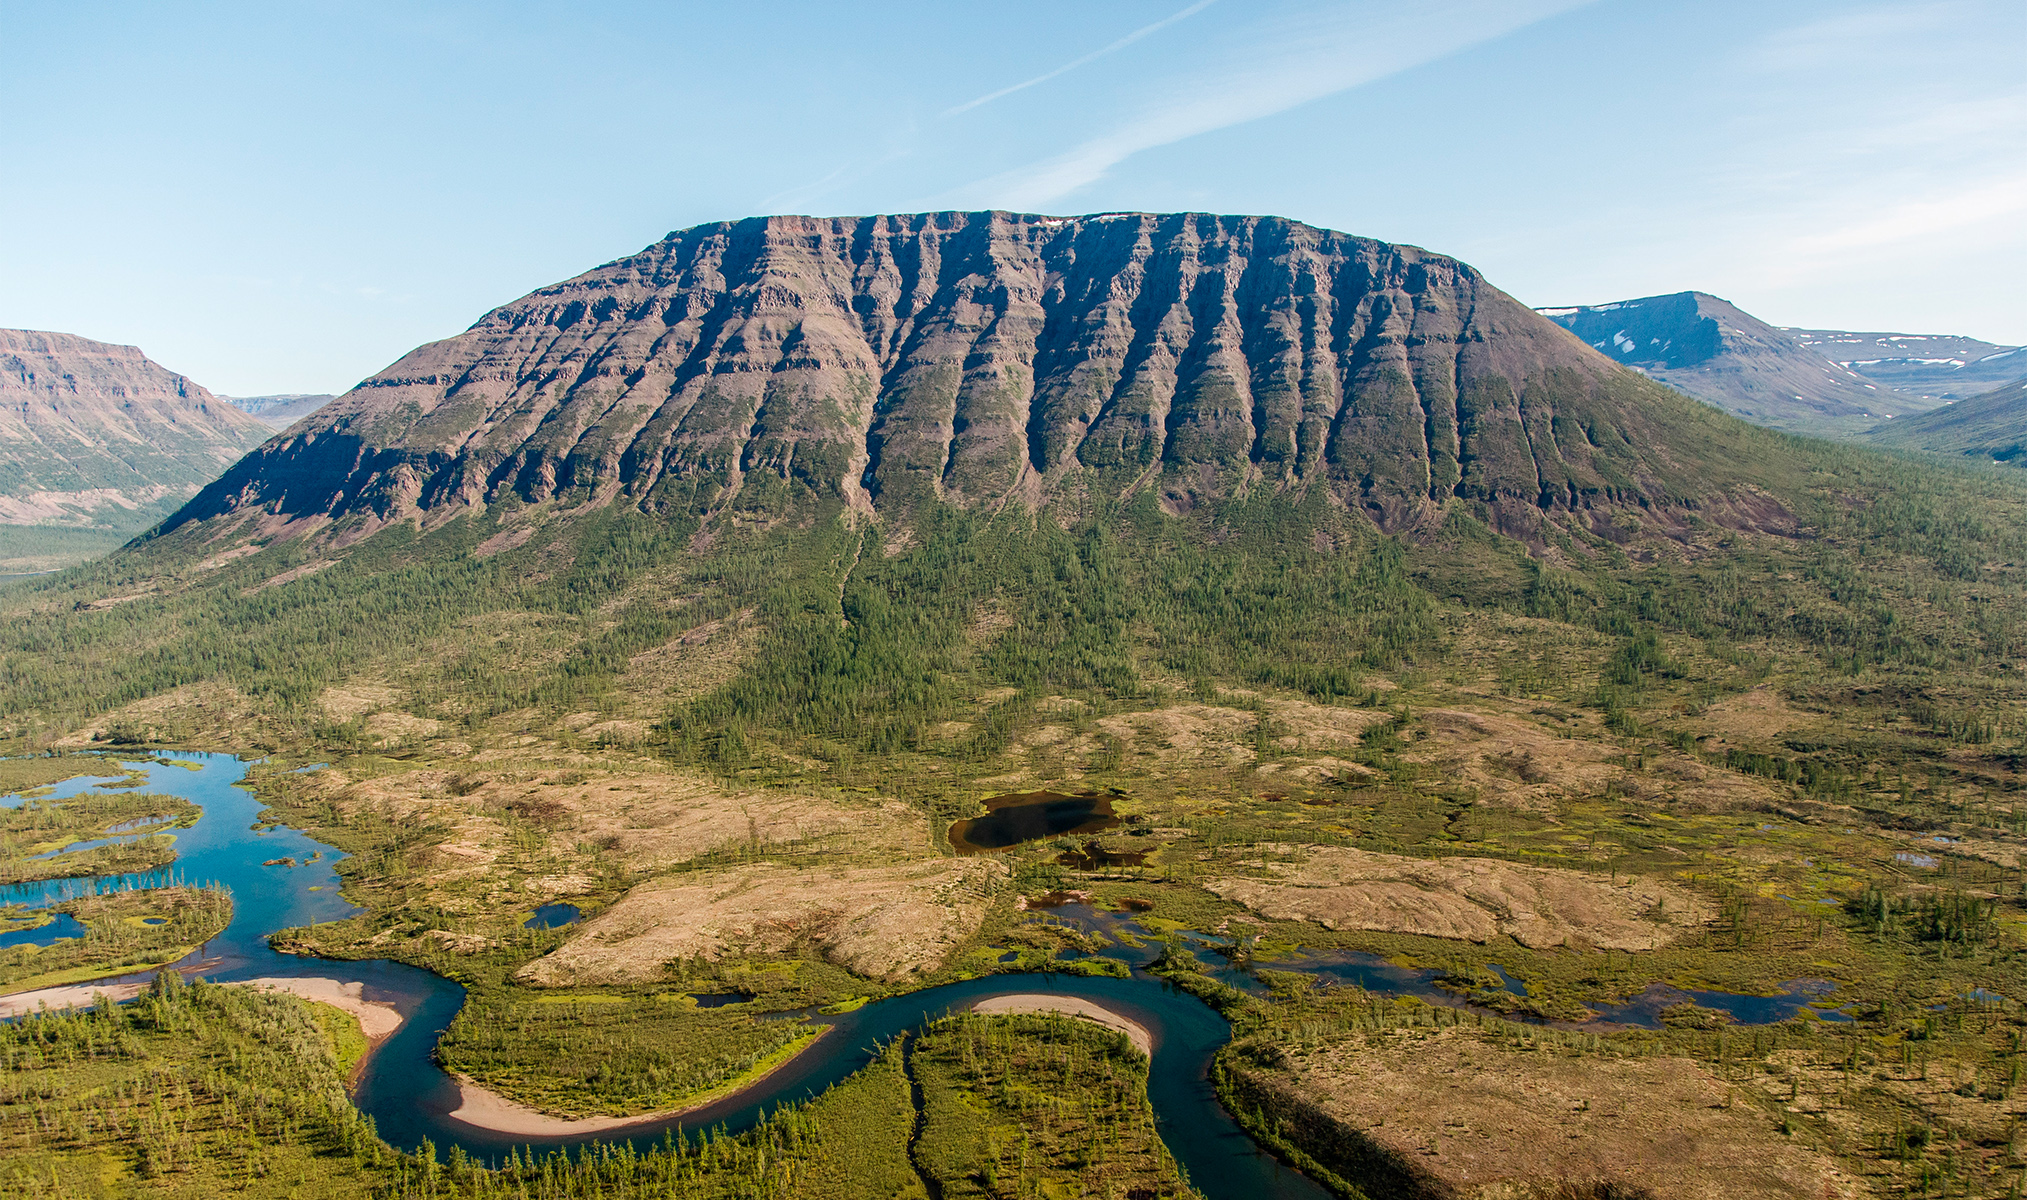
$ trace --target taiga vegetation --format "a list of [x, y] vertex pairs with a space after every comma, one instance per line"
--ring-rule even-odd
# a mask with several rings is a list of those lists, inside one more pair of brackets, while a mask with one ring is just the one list
[[[352, 917], [278, 932], [283, 951], [420, 965], [467, 988], [440, 1061], [547, 1119], [645, 1115], [723, 1094], [812, 1049], [813, 1026], [877, 999], [997, 973], [1159, 974], [1232, 1021], [1219, 1092], [1244, 1126], [1345, 1196], [1491, 1180], [1531, 1194], [1670, 1194], [1641, 1138], [1678, 1124], [1735, 1153], [1704, 1165], [1735, 1195], [2008, 1194], [2027, 1165], [2015, 1128], [2027, 845], [2027, 487], [2007, 475], [1752, 429], [1620, 371], [1439, 256], [1234, 217], [1092, 222], [1068, 232], [1000, 213], [843, 241], [829, 224], [706, 227], [511, 306], [307, 419], [155, 535], [93, 565], [0, 590], [0, 739], [20, 756], [185, 746], [264, 756], [247, 777], [276, 820], [334, 846]], [[347, 1116], [340, 1069], [263, 1118], [210, 1125], [279, 1067], [245, 1030], [273, 1025], [287, 1054], [337, 1064], [300, 1001], [170, 986], [129, 1008], [21, 1021], [18, 1105], [47, 1107], [14, 1146], [51, 1196], [223, 1187], [282, 1195], [327, 1162], [359, 1194], [415, 1196], [1185, 1194], [1145, 1093], [1146, 1066], [1105, 1031], [1059, 1018], [966, 1016], [913, 1033], [822, 1098], [737, 1136], [492, 1163], [398, 1152]], [[993, 796], [1044, 791], [1104, 800], [1103, 827], [973, 855], [947, 832]], [[1017, 259], [992, 305], [1027, 341], [921, 316], [899, 297], [994, 246]], [[812, 337], [774, 364], [807, 388], [731, 394], [769, 372], [681, 366], [762, 356], [725, 314], [774, 322], [792, 295]], [[84, 1096], [103, 1086], [131, 1129], [166, 1130], [167, 1165], [87, 1163]], [[1124, 353], [1163, 316], [1204, 334], [1174, 361]], [[1082, 238], [1076, 286], [1025, 289], [1070, 243]], [[1308, 258], [1334, 290], [1297, 303], [1281, 268]], [[38, 787], [64, 758], [0, 763], [10, 787]], [[673, 280], [704, 259], [743, 266], [692, 295]], [[1150, 289], [1130, 312], [1100, 302], [1128, 278]], [[577, 924], [529, 927], [548, 903], [574, 905]], [[561, 371], [595, 347], [611, 370]], [[1399, 1100], [1381, 1125], [1359, 1097]], [[674, 341], [637, 338], [644, 312]], [[1515, 1098], [1553, 1092], [1567, 1115]]]

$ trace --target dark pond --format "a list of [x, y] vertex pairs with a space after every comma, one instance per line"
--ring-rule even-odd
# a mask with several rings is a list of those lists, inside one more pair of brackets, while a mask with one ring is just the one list
[[750, 997], [737, 991], [728, 993], [698, 994], [692, 996], [699, 1008], [712, 1009], [736, 1005], [748, 1001]]
[[[232, 888], [236, 910], [226, 930], [177, 967], [219, 981], [268, 976], [314, 976], [362, 983], [364, 999], [392, 1003], [405, 1022], [362, 1063], [354, 1100], [393, 1145], [412, 1148], [428, 1137], [446, 1154], [453, 1144], [490, 1161], [516, 1146], [556, 1147], [625, 1139], [646, 1148], [675, 1128], [747, 1129], [769, 1110], [812, 1097], [870, 1063], [877, 1046], [926, 1021], [996, 995], [1039, 992], [1091, 999], [1147, 1026], [1155, 1041], [1148, 1090], [1164, 1140], [1205, 1196], [1325, 1200], [1323, 1189], [1259, 1151], [1219, 1104], [1207, 1074], [1212, 1055], [1229, 1038], [1229, 1026], [1214, 1010], [1143, 972], [1162, 946], [1160, 936], [1140, 925], [1134, 916], [1069, 903], [1054, 913], [1109, 937], [1103, 954], [1134, 968], [1128, 979], [1049, 975], [997, 975], [915, 992], [817, 1018], [831, 1029], [818, 1044], [747, 1091], [673, 1121], [645, 1122], [587, 1138], [532, 1138], [496, 1134], [451, 1119], [460, 1102], [457, 1086], [432, 1060], [435, 1045], [464, 1002], [462, 987], [423, 970], [385, 961], [329, 962], [277, 954], [265, 942], [275, 929], [341, 918], [355, 910], [338, 893], [334, 864], [342, 855], [290, 829], [256, 827], [261, 805], [238, 784], [246, 766], [225, 755], [177, 754], [172, 762], [148, 764], [145, 787], [189, 799], [203, 808], [202, 818], [177, 835], [178, 862], [169, 870], [115, 879], [67, 880], [0, 888], [0, 902], [40, 906], [113, 888], [216, 881]], [[974, 853], [1115, 821], [1107, 797], [1034, 793], [998, 798], [987, 816], [958, 824]], [[1828, 991], [1825, 981], [1797, 980], [1779, 997], [1754, 997], [1654, 987], [1618, 1005], [1594, 1005], [1608, 1022], [1653, 1027], [1666, 1007], [1686, 1002], [1725, 1011], [1746, 1024], [1785, 1019]], [[1438, 971], [1397, 967], [1369, 954], [1330, 952], [1263, 961], [1258, 966], [1459, 1007], [1464, 1001], [1436, 985]], [[1225, 937], [1185, 932], [1214, 976], [1258, 996], [1267, 989]], [[305, 864], [294, 871], [262, 870], [259, 863], [284, 855]], [[72, 780], [58, 795], [87, 791], [91, 780]], [[1521, 983], [1501, 969], [1497, 976], [1518, 996]], [[712, 995], [701, 1004], [737, 1002]]]
[[578, 907], [570, 904], [548, 904], [536, 908], [532, 916], [523, 923], [525, 928], [538, 929], [550, 929], [564, 927], [574, 923], [580, 919], [581, 913]]
[[[216, 881], [231, 887], [236, 909], [227, 930], [176, 967], [220, 982], [267, 976], [309, 976], [361, 983], [364, 999], [392, 1004], [405, 1022], [362, 1063], [353, 1099], [391, 1145], [414, 1149], [426, 1136], [446, 1155], [453, 1144], [491, 1162], [513, 1147], [559, 1148], [597, 1141], [629, 1141], [646, 1150], [675, 1129], [748, 1129], [768, 1111], [814, 1097], [869, 1064], [880, 1045], [924, 1022], [998, 995], [1041, 992], [1089, 998], [1146, 1025], [1156, 1042], [1148, 1090], [1164, 1140], [1204, 1196], [1273, 1200], [1328, 1200], [1328, 1192], [1259, 1150], [1218, 1103], [1207, 1073], [1211, 1056], [1230, 1036], [1227, 1022], [1203, 1003], [1144, 975], [1129, 980], [1003, 974], [868, 1003], [854, 1012], [821, 1016], [830, 1030], [819, 1043], [749, 1090], [677, 1120], [652, 1121], [587, 1137], [547, 1138], [501, 1135], [450, 1118], [461, 1102], [458, 1087], [433, 1061], [434, 1047], [464, 1002], [463, 987], [425, 971], [388, 961], [326, 962], [279, 954], [266, 945], [266, 935], [281, 928], [341, 918], [356, 910], [339, 897], [334, 865], [343, 855], [293, 830], [257, 826], [261, 804], [237, 784], [247, 768], [229, 755], [175, 754], [172, 765], [148, 764], [148, 789], [186, 797], [204, 808], [202, 818], [178, 836], [179, 859], [173, 869], [113, 879], [52, 881], [0, 889], [0, 902], [36, 906], [116, 888]], [[293, 871], [262, 870], [261, 862], [287, 856], [306, 864]], [[90, 789], [90, 780], [60, 785], [58, 798]], [[147, 979], [152, 971], [102, 982]]]
[[49, 922], [38, 926], [26, 928], [15, 928], [11, 921], [0, 926], [6, 932], [0, 932], [0, 947], [27, 946], [48, 947], [57, 940], [67, 938], [80, 939], [85, 936], [85, 927], [68, 913], [58, 913]]
[[1093, 833], [1116, 827], [1120, 822], [1113, 812], [1111, 798], [1101, 793], [1067, 794], [1045, 791], [994, 796], [985, 801], [987, 814], [955, 822], [949, 829], [948, 839], [955, 852], [968, 855], [999, 851], [1032, 840], [1063, 835]]

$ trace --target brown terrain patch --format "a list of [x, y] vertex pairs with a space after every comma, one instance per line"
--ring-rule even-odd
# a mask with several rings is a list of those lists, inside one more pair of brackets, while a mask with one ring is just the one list
[[1751, 741], [1776, 738], [1798, 729], [1821, 723], [1825, 719], [1816, 714], [1803, 712], [1790, 707], [1773, 686], [1762, 685], [1742, 694], [1725, 698], [1708, 706], [1700, 718], [1702, 724], [1730, 738]]
[[336, 564], [336, 560], [320, 559], [279, 573], [253, 586], [242, 591], [242, 595], [249, 596], [272, 587], [280, 586], [314, 574]]
[[1254, 760], [1253, 737], [1258, 717], [1250, 711], [1202, 704], [1183, 704], [1152, 711], [1125, 714], [1099, 719], [1096, 726], [1121, 740], [1128, 752], [1154, 755], [1164, 760], [1199, 765], [1241, 765]]
[[1678, 753], [1665, 753], [1644, 772], [1628, 771], [1623, 750], [1602, 742], [1562, 735], [1533, 721], [1516, 716], [1458, 709], [1432, 709], [1417, 714], [1408, 736], [1414, 740], [1399, 757], [1430, 768], [1433, 776], [1477, 790], [1479, 801], [1527, 811], [1552, 812], [1568, 799], [1601, 795], [1613, 788], [1628, 796], [1655, 803], [1676, 803], [1707, 811], [1768, 807], [1775, 802], [1775, 792], [1761, 782]]
[[617, 690], [650, 700], [657, 716], [669, 699], [687, 699], [702, 695], [734, 678], [752, 651], [762, 631], [750, 608], [689, 630], [676, 639], [633, 656]]
[[100, 716], [85, 726], [51, 743], [58, 747], [80, 747], [103, 741], [111, 727], [123, 725], [133, 728], [152, 740], [161, 740], [175, 734], [201, 743], [236, 733], [242, 734], [257, 720], [258, 712], [250, 699], [231, 686], [217, 681], [186, 685], [132, 703]]
[[329, 768], [304, 778], [344, 808], [365, 807], [445, 823], [455, 832], [434, 848], [452, 869], [482, 866], [494, 860], [506, 845], [509, 824], [532, 827], [564, 845], [591, 843], [636, 869], [651, 870], [676, 865], [725, 846], [800, 843], [809, 848], [912, 859], [928, 852], [930, 835], [919, 813], [897, 801], [872, 798], [844, 801], [780, 790], [730, 791], [715, 779], [680, 772], [421, 770], [356, 782]]
[[1620, 876], [1619, 881], [1579, 871], [1525, 866], [1486, 858], [1415, 859], [1334, 847], [1296, 848], [1301, 861], [1261, 863], [1267, 878], [1236, 877], [1206, 880], [1205, 888], [1273, 919], [1313, 921], [1333, 930], [1364, 930], [1451, 938], [1483, 943], [1503, 934], [1535, 949], [1576, 944], [1618, 950], [1652, 950], [1712, 918], [1708, 904], [1691, 892], [1654, 880]]
[[435, 737], [442, 729], [441, 721], [397, 711], [383, 711], [373, 713], [365, 719], [365, 729], [373, 737], [377, 748], [390, 748]]
[[364, 682], [357, 682], [327, 687], [318, 697], [317, 705], [334, 720], [345, 721], [381, 710], [399, 706], [402, 693], [394, 687]]
[[1402, 1030], [1287, 1058], [1293, 1079], [1246, 1069], [1242, 1086], [1332, 1132], [1371, 1149], [1420, 1194], [1503, 1200], [1533, 1195], [1650, 1195], [1658, 1200], [1746, 1200], [1759, 1197], [1837, 1200], [1870, 1192], [1829, 1155], [1779, 1133], [1773, 1114], [1736, 1098], [1734, 1088], [1692, 1060], [1677, 1057], [1603, 1058], [1511, 1049], [1487, 1041], [1476, 1029]]
[[990, 902], [1010, 878], [1007, 868], [995, 859], [936, 858], [888, 867], [799, 869], [768, 863], [674, 876], [638, 885], [606, 912], [588, 921], [572, 941], [518, 971], [517, 980], [542, 986], [638, 983], [662, 980], [668, 962], [681, 959], [717, 960], [729, 954], [782, 952], [802, 943], [814, 944], [830, 961], [863, 976], [894, 982], [935, 969], [978, 928]]
[[1278, 745], [1286, 751], [1305, 753], [1354, 750], [1369, 727], [1389, 719], [1387, 714], [1370, 710], [1318, 705], [1300, 701], [1275, 699], [1263, 701]]
[[1400, 758], [1430, 767], [1444, 781], [1478, 789], [1481, 801], [1532, 811], [1553, 811], [1561, 801], [1578, 796], [1599, 794], [1624, 773], [1623, 752], [1586, 740], [1562, 737], [1534, 722], [1511, 716], [1453, 709], [1434, 709], [1415, 714], [1411, 735], [1416, 739]]

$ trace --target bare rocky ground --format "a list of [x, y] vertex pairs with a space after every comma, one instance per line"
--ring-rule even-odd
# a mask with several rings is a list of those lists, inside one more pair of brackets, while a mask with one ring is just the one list
[[1832, 1200], [1871, 1194], [1871, 1187], [1827, 1154], [1779, 1131], [1776, 1117], [1701, 1064], [1684, 1057], [1614, 1058], [1517, 1049], [1491, 1041], [1474, 1029], [1399, 1030], [1307, 1054], [1291, 1055], [1287, 1083], [1303, 1106], [1317, 1110], [1418, 1177], [1426, 1193], [1484, 1200], [1522, 1200], [1567, 1184], [1566, 1194], [1651, 1196], [1659, 1200], [1744, 1200], [1748, 1198]]
[[1212, 878], [1203, 883], [1208, 890], [1274, 919], [1312, 921], [1334, 930], [1358, 929], [1487, 942], [1503, 934], [1532, 949], [1566, 946], [1620, 950], [1652, 950], [1711, 919], [1715, 911], [1707, 901], [1679, 886], [1650, 879], [1614, 878], [1563, 869], [1529, 867], [1493, 859], [1466, 857], [1427, 860], [1334, 847], [1287, 847], [1295, 860], [1250, 862], [1263, 876]]
[[643, 983], [664, 979], [669, 963], [690, 959], [717, 962], [729, 955], [780, 953], [803, 941], [813, 942], [829, 960], [861, 976], [892, 983], [932, 972], [979, 926], [989, 905], [1001, 899], [1009, 873], [998, 860], [937, 858], [880, 868], [800, 869], [764, 864], [672, 876], [635, 888], [564, 946], [522, 968], [517, 977], [524, 982], [548, 986]]

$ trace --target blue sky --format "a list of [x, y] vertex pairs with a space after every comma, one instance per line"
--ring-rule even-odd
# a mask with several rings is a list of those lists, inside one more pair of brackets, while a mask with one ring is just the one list
[[1585, 303], [1698, 287], [1778, 323], [2027, 339], [2027, 8], [2018, 0], [1883, 4], [1640, 0], [1109, 0], [941, 3], [137, 3], [0, 0], [0, 326], [54, 329], [129, 344], [224, 394], [342, 390], [422, 342], [460, 332], [487, 309], [699, 222], [781, 211], [831, 215], [995, 206], [1057, 213], [1186, 209], [1272, 213], [1458, 255], [1531, 305]]

